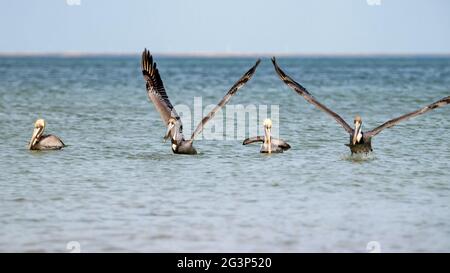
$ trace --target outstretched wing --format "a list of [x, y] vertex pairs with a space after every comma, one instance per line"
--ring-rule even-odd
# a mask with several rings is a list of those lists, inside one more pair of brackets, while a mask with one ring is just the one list
[[248, 138], [243, 141], [243, 145], [246, 145], [257, 142], [264, 142], [264, 136], [258, 136], [254, 137]]
[[[278, 147], [284, 150], [284, 151], [290, 149], [291, 147], [287, 142], [281, 139], [275, 138], [271, 138], [271, 141], [273, 145]], [[258, 136], [254, 137], [248, 138], [243, 141], [243, 145], [246, 145], [258, 142], [264, 142], [264, 136]]]
[[386, 122], [372, 130], [368, 132], [365, 132], [364, 135], [371, 137], [375, 136], [383, 130], [394, 126], [400, 122], [405, 121], [411, 118], [425, 113], [432, 110], [446, 105], [450, 103], [450, 96], [448, 96], [425, 107], [413, 112], [404, 115]]
[[283, 72], [279, 66], [277, 65], [275, 57], [273, 57], [272, 60], [275, 70], [282, 81], [292, 89], [307, 100], [310, 103], [314, 105], [321, 110], [332, 116], [349, 134], [353, 134], [353, 129], [337, 114], [319, 102], [301, 85], [295, 81]]
[[258, 59], [254, 66], [243, 75], [231, 88], [218, 104], [207, 114], [197, 126], [195, 130], [192, 134], [191, 137], [191, 141], [193, 141], [196, 136], [202, 131], [204, 126], [209, 120], [213, 118], [216, 113], [229, 102], [233, 95], [235, 95], [237, 91], [249, 81], [255, 72], [257, 67], [260, 63], [260, 59]]
[[157, 64], [153, 62], [153, 58], [150, 52], [146, 48], [142, 54], [141, 66], [143, 75], [146, 82], [146, 87], [148, 96], [155, 106], [161, 117], [165, 125], [167, 125], [170, 118], [174, 118], [181, 123], [180, 118], [176, 112], [169, 99], [166, 92], [158, 70], [156, 65]]

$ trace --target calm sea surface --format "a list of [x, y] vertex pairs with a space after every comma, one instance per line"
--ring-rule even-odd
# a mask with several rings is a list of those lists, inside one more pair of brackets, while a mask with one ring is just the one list
[[[0, 57], [0, 126], [2, 134], [0, 147], [0, 251], [40, 252], [67, 252], [66, 246], [69, 241], [78, 241], [83, 252], [142, 251], [220, 251], [365, 252], [368, 242], [377, 240], [383, 252], [412, 251], [450, 251], [450, 107], [444, 107], [384, 131], [373, 139], [374, 153], [367, 157], [351, 157], [347, 147], [348, 135], [333, 119], [316, 109], [282, 83], [275, 74], [269, 59], [265, 58], [251, 81], [232, 99], [231, 104], [280, 105], [279, 135], [291, 144], [292, 149], [283, 154], [263, 155], [259, 153], [259, 145], [241, 146], [242, 139], [219, 141], [200, 139], [194, 143], [200, 154], [196, 156], [173, 155], [169, 143], [161, 143], [165, 129], [154, 107], [148, 100], [137, 57], [84, 58]], [[365, 130], [369, 130], [385, 121], [450, 95], [450, 58], [280, 58], [279, 63], [286, 71], [325, 104], [351, 122], [358, 112], [363, 118]], [[204, 105], [217, 103], [228, 89], [254, 62], [254, 58], [172, 58], [155, 56], [172, 104], [194, 105], [194, 97], [202, 97]], [[38, 116], [47, 119], [47, 132], [59, 135], [68, 146], [63, 151], [31, 152], [25, 148]]]

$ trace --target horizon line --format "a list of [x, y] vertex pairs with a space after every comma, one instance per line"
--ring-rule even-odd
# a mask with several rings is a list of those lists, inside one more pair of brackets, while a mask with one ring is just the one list
[[[450, 56], [450, 52], [369, 52], [308, 52], [304, 53], [296, 52], [239, 52], [217, 51], [180, 52], [176, 51], [172, 52], [156, 51], [151, 53], [155, 55], [171, 57], [235, 57], [270, 57], [274, 56], [285, 57], [392, 57], [433, 56]], [[44, 52], [22, 51], [15, 52], [11, 51], [0, 51], [0, 57], [78, 57], [127, 56], [137, 56], [141, 55], [141, 52], [122, 51], [107, 51], [103, 52], [95, 51], [54, 51]]]

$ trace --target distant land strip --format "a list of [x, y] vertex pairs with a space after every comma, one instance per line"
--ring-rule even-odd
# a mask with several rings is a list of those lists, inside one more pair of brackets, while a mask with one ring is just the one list
[[[270, 57], [274, 56], [281, 57], [423, 57], [450, 57], [450, 52], [437, 53], [419, 52], [415, 53], [395, 52], [381, 52], [341, 53], [323, 53], [319, 52], [315, 53], [299, 53], [294, 52], [290, 53], [282, 52], [207, 52], [161, 52], [155, 51], [153, 55], [172, 57], [199, 57], [212, 58], [235, 57]], [[66, 51], [64, 52], [0, 52], [0, 57], [119, 57], [121, 56], [128, 57], [140, 56], [141, 52], [140, 51], [132, 52], [84, 52]]]

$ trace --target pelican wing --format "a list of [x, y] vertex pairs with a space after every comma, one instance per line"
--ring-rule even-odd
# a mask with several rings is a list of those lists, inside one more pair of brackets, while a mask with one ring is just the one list
[[285, 141], [281, 139], [273, 138], [271, 138], [271, 142], [275, 145], [283, 149], [283, 150], [287, 150], [291, 148], [291, 146]]
[[60, 149], [66, 146], [62, 140], [58, 137], [54, 135], [43, 135], [39, 140], [38, 144], [41, 149]]
[[383, 130], [387, 128], [393, 127], [402, 121], [405, 121], [411, 118], [425, 113], [432, 110], [446, 105], [450, 103], [450, 96], [448, 96], [444, 98], [431, 104], [416, 111], [406, 114], [394, 119], [388, 121], [379, 126], [372, 130], [364, 133], [366, 136], [371, 137], [375, 136]]
[[285, 74], [277, 64], [274, 56], [272, 60], [275, 70], [282, 81], [292, 89], [307, 100], [310, 103], [316, 106], [316, 107], [332, 116], [349, 134], [353, 134], [353, 129], [337, 114], [319, 102], [301, 85]]
[[179, 117], [171, 103], [168, 97], [166, 92], [158, 70], [156, 65], [157, 64], [153, 62], [153, 58], [150, 52], [146, 48], [142, 54], [141, 66], [143, 75], [146, 82], [146, 87], [148, 96], [155, 106], [161, 117], [165, 125], [167, 125], [170, 118], [172, 117], [181, 122]]
[[246, 145], [257, 142], [264, 142], [264, 136], [258, 136], [254, 137], [248, 138], [243, 141], [243, 145]]
[[196, 136], [202, 131], [204, 126], [209, 120], [213, 118], [216, 113], [228, 103], [231, 98], [235, 95], [237, 91], [249, 81], [255, 72], [258, 65], [259, 65], [260, 61], [259, 59], [258, 59], [254, 66], [243, 75], [230, 89], [227, 93], [217, 105], [207, 114], [197, 126], [195, 130], [192, 134], [191, 137], [191, 141], [193, 141]]

